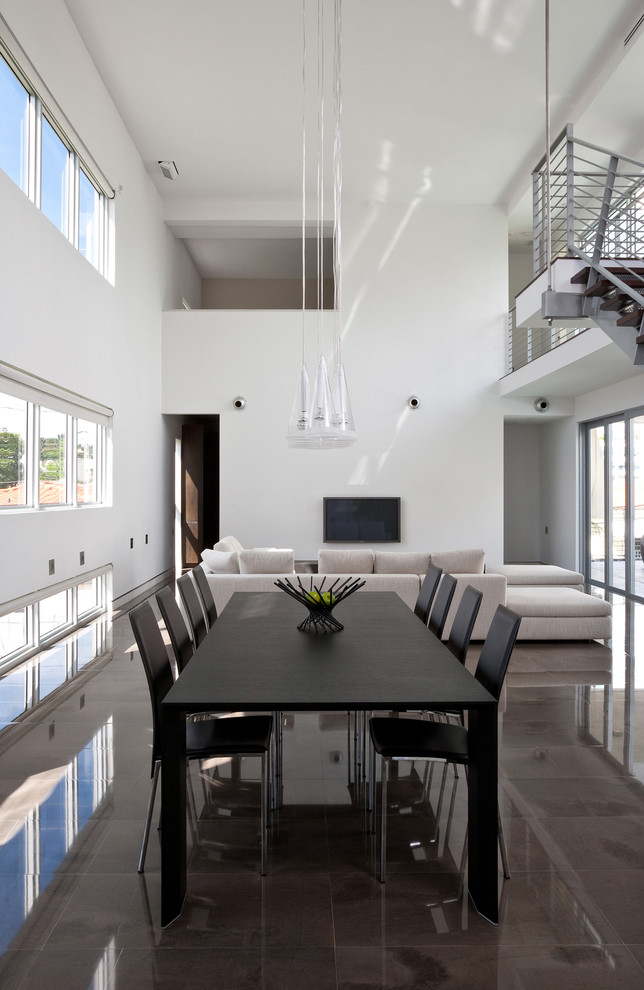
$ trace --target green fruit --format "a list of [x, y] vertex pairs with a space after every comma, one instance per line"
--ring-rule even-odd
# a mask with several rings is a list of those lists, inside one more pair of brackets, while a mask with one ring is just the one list
[[321, 601], [320, 594], [316, 591], [307, 592], [307, 598], [312, 601], [317, 603]]
[[330, 605], [335, 603], [335, 596], [331, 592], [327, 592], [323, 594], [322, 598], [325, 604]]

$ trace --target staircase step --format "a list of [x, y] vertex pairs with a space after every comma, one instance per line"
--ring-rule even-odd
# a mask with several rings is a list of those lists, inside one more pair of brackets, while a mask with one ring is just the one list
[[632, 301], [631, 297], [622, 293], [615, 292], [616, 294], [607, 296], [600, 306], [600, 311], [619, 310]]
[[[585, 290], [584, 295], [590, 297], [601, 296], [616, 288], [615, 284], [607, 280], [599, 280], [590, 287]], [[638, 278], [624, 278], [623, 281], [631, 287], [638, 289], [644, 289], [644, 279]]]
[[616, 321], [616, 326], [640, 326], [644, 315], [644, 310], [640, 309], [637, 309], [632, 312], [626, 314]]
[[[620, 268], [607, 268], [606, 270], [611, 274], [621, 278], [623, 281], [631, 283], [631, 279], [644, 280], [644, 268], [636, 268], [632, 269], [633, 275], [627, 272]], [[592, 270], [590, 267], [584, 267], [569, 280], [574, 284], [582, 284], [587, 283], [590, 274]]]

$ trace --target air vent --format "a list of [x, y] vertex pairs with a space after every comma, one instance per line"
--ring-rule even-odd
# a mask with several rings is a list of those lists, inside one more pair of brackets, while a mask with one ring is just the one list
[[157, 163], [161, 172], [165, 178], [173, 181], [179, 177], [178, 169], [174, 161], [164, 160], [159, 160]]

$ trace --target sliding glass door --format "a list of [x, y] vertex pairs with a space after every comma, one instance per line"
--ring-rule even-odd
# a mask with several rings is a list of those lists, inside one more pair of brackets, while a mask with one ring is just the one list
[[644, 600], [644, 560], [642, 550], [644, 539], [644, 410], [638, 410], [584, 424], [585, 469], [584, 474], [584, 523], [585, 577], [591, 584]]

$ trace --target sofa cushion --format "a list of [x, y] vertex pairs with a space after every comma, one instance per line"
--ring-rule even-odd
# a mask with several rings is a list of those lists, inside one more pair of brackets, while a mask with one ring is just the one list
[[331, 573], [364, 574], [373, 573], [373, 551], [369, 549], [325, 549], [318, 550], [318, 573]]
[[508, 586], [506, 599], [508, 607], [522, 616], [545, 617], [579, 617], [610, 616], [612, 612], [611, 604], [599, 597], [581, 592], [573, 588], [562, 586], [539, 586], [535, 587], [521, 586]]
[[431, 553], [431, 563], [442, 568], [444, 572], [454, 574], [470, 574], [483, 573], [485, 568], [485, 549], [471, 549], [440, 551]]
[[204, 549], [200, 556], [206, 568], [212, 572], [217, 573], [239, 573], [240, 571], [238, 552], [228, 552], [212, 549]]
[[374, 573], [393, 574], [401, 574], [405, 573], [425, 575], [430, 563], [430, 554], [426, 552], [386, 552], [376, 551], [374, 557]]
[[531, 586], [544, 585], [569, 586], [583, 591], [584, 578], [582, 574], [556, 565], [536, 564], [518, 564], [490, 565], [486, 568], [488, 573], [505, 574], [508, 586], [525, 585]]
[[244, 548], [234, 536], [227, 536], [218, 541], [212, 549], [224, 552], [240, 552]]
[[249, 549], [238, 552], [240, 574], [255, 574], [294, 573], [294, 549]]

